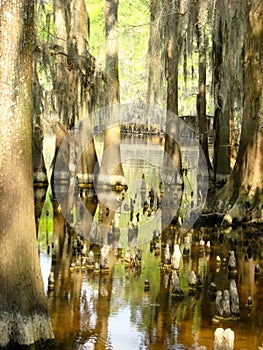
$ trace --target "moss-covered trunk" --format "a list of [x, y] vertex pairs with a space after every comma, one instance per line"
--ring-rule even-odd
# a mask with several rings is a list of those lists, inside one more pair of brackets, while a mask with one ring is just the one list
[[37, 250], [37, 245], [34, 218], [34, 204], [32, 166], [32, 115], [33, 111], [32, 98], [32, 90], [34, 30], [34, 1], [22, 0], [14, 2], [8, 1], [1, 4], [0, 11], [0, 50], [1, 54], [0, 73], [1, 92], [0, 101], [1, 110], [0, 117], [0, 147], [1, 151], [0, 162], [1, 175], [0, 180], [0, 261], [0, 346], [5, 347], [10, 343], [25, 344], [31, 344], [41, 340], [47, 340], [53, 338], [53, 334], [47, 308]]
[[236, 125], [243, 108], [242, 104], [243, 96], [243, 59], [245, 19], [244, 1], [234, 0], [230, 3], [226, 0], [221, 0], [216, 2], [214, 12], [214, 18], [212, 30], [212, 39], [213, 43], [212, 52], [213, 78], [214, 104], [215, 103], [214, 133], [215, 137], [214, 142], [214, 179], [216, 184], [222, 186], [227, 180], [236, 159], [235, 149], [238, 141], [238, 134]]
[[94, 59], [89, 52], [87, 46], [87, 39], [89, 30], [88, 25], [88, 17], [85, 0], [72, 0], [70, 6], [70, 19], [68, 45], [68, 61], [72, 64], [69, 70], [70, 90], [69, 90], [71, 105], [70, 111], [71, 115], [69, 117], [75, 125], [80, 121], [80, 140], [81, 146], [80, 150], [81, 154], [78, 154], [79, 161], [76, 171], [78, 178], [79, 185], [83, 187], [87, 187], [92, 185], [96, 179], [94, 172], [97, 161], [97, 156], [94, 143], [91, 117], [91, 113], [94, 102], [94, 86], [91, 82], [93, 79], [95, 67]]
[[166, 28], [166, 66], [167, 88], [167, 104], [166, 127], [163, 167], [163, 180], [165, 188], [164, 196], [168, 199], [163, 203], [162, 226], [162, 240], [166, 242], [173, 243], [174, 235], [174, 231], [171, 230], [170, 224], [177, 225], [183, 190], [183, 182], [182, 169], [181, 152], [179, 140], [178, 99], [178, 71], [179, 57], [178, 53], [180, 46], [179, 21], [179, 14], [180, 4], [176, 1], [168, 1], [165, 14], [167, 15]]
[[[55, 34], [56, 44], [55, 48], [56, 58], [56, 69], [53, 82], [55, 99], [53, 115], [57, 115], [60, 122], [67, 129], [77, 126], [77, 140], [69, 145], [69, 153], [77, 155], [73, 161], [73, 168], [70, 166], [70, 175], [74, 177], [77, 174], [79, 183], [82, 187], [93, 185], [95, 179], [94, 172], [97, 161], [97, 157], [92, 132], [91, 112], [95, 97], [93, 81], [95, 67], [94, 58], [89, 52], [87, 47], [88, 27], [88, 16], [85, 1], [81, 0], [66, 1], [54, 0], [55, 22]], [[64, 171], [68, 171], [68, 166], [66, 166]]]
[[161, 97], [161, 91], [162, 69], [162, 19], [162, 7], [161, 0], [151, 0], [150, 5], [150, 32], [148, 54], [148, 81], [146, 103], [149, 104], [152, 102], [154, 104], [160, 105]]
[[[38, 72], [38, 68], [39, 51], [35, 49], [34, 56], [34, 61], [33, 84], [34, 88], [33, 89], [33, 147], [32, 151], [33, 157], [33, 179], [35, 187], [41, 187], [48, 188], [48, 181], [46, 168], [43, 153], [43, 128], [41, 118], [42, 105], [43, 95], [43, 91], [39, 79]], [[35, 38], [34, 37], [35, 43], [37, 40], [37, 34], [38, 33], [34, 32]], [[36, 15], [35, 25], [38, 26], [37, 19]]]
[[228, 181], [222, 190], [217, 194], [217, 209], [228, 212], [224, 219], [224, 223], [229, 224], [236, 222], [253, 220], [258, 221], [263, 220], [263, 210], [262, 206], [263, 200], [263, 130], [263, 80], [262, 82], [263, 68], [263, 4], [256, 1], [247, 3], [247, 25], [245, 39], [244, 89], [244, 111], [242, 125], [242, 130], [240, 140], [240, 145], [235, 166]]
[[199, 130], [199, 141], [204, 153], [207, 162], [207, 166], [209, 171], [212, 169], [209, 155], [208, 144], [208, 125], [206, 113], [206, 72], [207, 66], [206, 61], [206, 36], [205, 32], [208, 13], [208, 1], [198, 0], [198, 9], [196, 23], [197, 46], [198, 48], [198, 83], [197, 106], [197, 114]]

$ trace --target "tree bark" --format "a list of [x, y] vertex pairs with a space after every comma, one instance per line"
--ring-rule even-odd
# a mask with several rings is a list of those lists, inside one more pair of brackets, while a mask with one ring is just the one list
[[120, 145], [121, 136], [120, 132], [119, 105], [120, 100], [118, 66], [118, 0], [105, 0], [105, 22], [106, 44], [106, 80], [105, 84], [106, 104], [104, 115], [105, 120], [104, 125], [104, 148], [101, 165], [98, 178], [98, 183], [99, 185], [107, 184], [113, 187], [119, 186], [126, 187], [123, 170], [121, 162]]
[[80, 139], [81, 145], [78, 165], [76, 171], [78, 179], [79, 185], [83, 187], [92, 186], [97, 177], [94, 173], [97, 162], [97, 156], [93, 136], [91, 114], [94, 101], [94, 92], [91, 83], [95, 68], [94, 60], [88, 51], [87, 47], [88, 27], [88, 16], [85, 0], [72, 0], [70, 10], [71, 19], [68, 43], [68, 57], [72, 64], [72, 68], [69, 73], [72, 89], [70, 92], [70, 98], [73, 102], [72, 115], [73, 122], [76, 126], [77, 121], [80, 121]]
[[55, 75], [53, 83], [54, 87], [54, 109], [53, 113], [56, 113], [58, 116], [59, 122], [65, 125], [69, 125], [69, 102], [67, 97], [68, 95], [69, 84], [68, 83], [69, 80], [67, 66], [68, 68], [67, 61], [67, 49], [68, 29], [67, 22], [68, 0], [64, 1], [58, 0], [54, 0], [54, 32], [55, 36], [56, 56], [56, 66]]
[[[68, 192], [68, 206], [65, 215], [70, 217], [70, 212], [74, 203], [75, 182], [81, 187], [93, 187], [97, 177], [96, 172], [97, 156], [94, 143], [91, 118], [92, 107], [94, 103], [94, 92], [92, 83], [94, 75], [95, 67], [94, 59], [87, 49], [88, 25], [88, 16], [85, 1], [81, 0], [66, 1], [56, 0], [54, 2], [55, 19], [56, 57], [56, 71], [55, 78], [53, 83], [55, 92], [55, 110], [61, 123], [57, 128], [57, 132], [56, 151], [54, 159], [54, 165], [60, 164], [56, 169], [56, 176], [57, 185], [60, 186], [59, 179], [61, 179], [61, 184], [66, 181], [70, 181]], [[59, 152], [63, 138], [60, 131], [65, 130], [66, 145], [65, 149]], [[57, 153], [61, 157], [66, 159], [57, 159]], [[72, 129], [69, 134], [70, 127]], [[52, 178], [54, 181], [54, 173]]]
[[[163, 210], [162, 224], [163, 228], [162, 240], [165, 242], [173, 243], [173, 233], [169, 227], [166, 230], [167, 224], [177, 225], [183, 190], [183, 182], [181, 156], [181, 151], [179, 143], [178, 102], [178, 69], [179, 59], [178, 55], [179, 49], [179, 2], [172, 0], [167, 1], [166, 13], [167, 17], [166, 28], [166, 61], [167, 93], [167, 104], [166, 127], [163, 168], [163, 176], [165, 191], [166, 203], [162, 203], [166, 210]], [[174, 195], [176, 195], [176, 203], [172, 206]], [[171, 208], [175, 208], [171, 212]]]
[[220, 159], [220, 129], [220, 122], [222, 111], [223, 104], [222, 97], [220, 93], [221, 89], [221, 82], [220, 73], [221, 67], [223, 60], [223, 45], [222, 30], [221, 25], [222, 27], [221, 21], [219, 21], [217, 33], [218, 39], [213, 41], [213, 59], [214, 69], [213, 73], [214, 79], [214, 99], [215, 103], [214, 122], [214, 126], [213, 124], [215, 138], [214, 141], [214, 158], [213, 162], [214, 178], [214, 182], [218, 181], [217, 180], [217, 173], [220, 172], [219, 167], [221, 166]]
[[199, 141], [204, 153], [206, 159], [209, 172], [211, 172], [212, 168], [209, 155], [208, 142], [208, 126], [206, 112], [206, 53], [205, 32], [207, 16], [207, 0], [199, 0], [198, 19], [197, 17], [196, 24], [197, 41], [198, 51], [198, 83], [197, 106], [197, 114], [199, 130]]
[[106, 85], [106, 106], [113, 104], [119, 103], [120, 101], [119, 73], [118, 72], [119, 69], [118, 64], [118, 10], [119, 0], [105, 0], [105, 23], [106, 45], [106, 72], [107, 76]]
[[162, 13], [161, 0], [151, 0], [150, 7], [150, 35], [149, 39], [148, 60], [148, 82], [146, 102], [147, 104], [151, 104], [151, 99], [153, 104], [160, 105], [161, 96], [162, 64], [162, 56], [161, 52], [162, 48]]
[[[222, 112], [222, 105], [220, 106], [221, 100], [220, 96], [217, 101], [217, 106], [215, 110], [214, 123], [215, 138], [214, 145], [214, 164], [213, 162], [214, 168], [213, 167], [214, 175], [214, 183], [220, 185], [224, 184], [227, 180], [229, 176], [230, 172], [230, 116], [231, 110], [225, 111], [227, 112]], [[225, 98], [228, 99], [228, 97]]]
[[253, 221], [263, 221], [262, 195], [263, 183], [263, 107], [262, 103], [263, 99], [263, 83], [261, 78], [263, 73], [263, 20], [262, 16], [263, 10], [263, 4], [256, 1], [247, 2], [247, 26], [245, 38], [244, 90], [244, 107], [240, 145], [236, 162], [234, 168], [228, 181], [222, 190], [218, 193], [216, 205], [222, 211], [227, 212], [224, 218], [223, 224], [232, 224], [236, 222], [255, 220]]
[[236, 158], [235, 150], [237, 139], [233, 137], [235, 128], [234, 121], [239, 115], [242, 110], [243, 92], [243, 67], [242, 63], [244, 60], [243, 53], [245, 20], [244, 15], [243, 2], [237, 1], [229, 2], [225, 0], [221, 1], [217, 1], [215, 5], [212, 33], [213, 47], [212, 46], [213, 82], [215, 107], [214, 130], [215, 134], [214, 145], [214, 180], [215, 184], [222, 186], [227, 180], [235, 162]]
[[43, 129], [41, 121], [41, 106], [42, 102], [43, 94], [41, 86], [39, 82], [37, 70], [38, 66], [37, 65], [37, 53], [35, 53], [34, 58], [34, 71], [33, 75], [34, 79], [33, 86], [34, 84], [33, 95], [34, 106], [33, 111], [33, 151], [32, 149], [33, 155], [33, 174], [34, 186], [39, 187], [48, 187], [48, 181], [46, 168], [44, 159], [43, 154]]
[[0, 147], [1, 151], [0, 162], [1, 173], [0, 182], [0, 197], [2, 205], [0, 207], [0, 281], [0, 346], [4, 347], [11, 343], [29, 345], [41, 340], [48, 340], [54, 337], [49, 317], [37, 250], [36, 232], [34, 220], [34, 204], [32, 166], [32, 117], [33, 113], [32, 96], [34, 33], [34, 1], [22, 0], [1, 2], [0, 11], [0, 50], [1, 54], [0, 71], [1, 94], [0, 99], [1, 112], [0, 117]]
[[58, 121], [56, 131], [56, 144], [54, 158], [52, 162], [53, 167], [52, 171], [51, 182], [53, 196], [55, 196], [54, 180], [59, 181], [63, 183], [69, 181], [69, 168], [68, 164], [69, 160], [67, 156], [63, 161], [63, 166], [54, 175], [54, 170], [57, 160], [57, 154], [62, 143], [67, 134], [69, 126], [69, 99], [68, 86], [67, 88], [68, 82], [67, 59], [67, 42], [68, 34], [66, 21], [67, 1], [54, 0], [54, 30], [56, 53], [56, 66], [53, 79], [53, 86], [54, 94], [52, 103], [53, 105], [53, 114]]

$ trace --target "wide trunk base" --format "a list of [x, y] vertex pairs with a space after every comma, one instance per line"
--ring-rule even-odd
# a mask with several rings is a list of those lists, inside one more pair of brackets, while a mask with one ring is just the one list
[[238, 194], [234, 202], [230, 196], [235, 192], [228, 187], [223, 188], [219, 195], [217, 197], [217, 207], [216, 209], [220, 212], [225, 214], [222, 223], [223, 226], [229, 226], [246, 222], [252, 222], [259, 223], [263, 222], [263, 216], [262, 195], [261, 186], [250, 186], [248, 185], [239, 189]]
[[262, 223], [263, 221], [263, 207], [259, 204], [251, 208], [248, 201], [244, 203], [242, 199], [239, 197], [237, 201], [236, 201], [234, 205], [225, 215], [222, 222], [222, 226], [228, 226], [251, 222], [258, 223]]
[[54, 335], [52, 329], [51, 323], [49, 318], [47, 315], [43, 315], [35, 314], [31, 316], [25, 316], [21, 314], [16, 314], [2, 313], [0, 316], [0, 348], [12, 348], [14, 344], [23, 345], [31, 345], [42, 340], [43, 342], [54, 339]]

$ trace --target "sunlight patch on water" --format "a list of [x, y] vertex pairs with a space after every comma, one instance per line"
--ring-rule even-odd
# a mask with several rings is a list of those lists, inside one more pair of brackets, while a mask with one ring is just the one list
[[109, 324], [109, 341], [112, 345], [112, 349], [143, 349], [141, 343], [141, 338], [144, 336], [138, 330], [131, 322], [131, 311], [129, 307], [119, 310], [119, 312], [109, 317], [108, 326]]
[[40, 263], [42, 274], [42, 276], [44, 284], [44, 289], [47, 294], [48, 286], [48, 279], [51, 269], [51, 257], [46, 254], [45, 255], [42, 251], [40, 254]]
[[93, 350], [95, 346], [97, 340], [95, 336], [94, 336], [90, 338], [85, 344], [78, 348], [78, 350]]

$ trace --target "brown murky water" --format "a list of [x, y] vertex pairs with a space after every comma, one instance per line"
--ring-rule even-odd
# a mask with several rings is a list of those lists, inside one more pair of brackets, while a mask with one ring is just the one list
[[[124, 169], [129, 188], [122, 204], [124, 208], [120, 221], [120, 240], [123, 246], [122, 257], [124, 257], [128, 244], [133, 252], [133, 242], [129, 243], [127, 229], [130, 216], [130, 200], [136, 198], [135, 211], [140, 212], [137, 241], [142, 249], [142, 258], [140, 266], [127, 267], [122, 258], [116, 256], [116, 249], [109, 249], [109, 273], [96, 273], [87, 269], [70, 269], [74, 236], [68, 230], [66, 236], [63, 216], [59, 213], [54, 213], [48, 196], [44, 205], [39, 234], [40, 256], [43, 276], [52, 323], [56, 339], [56, 349], [66, 350], [81, 349], [114, 349], [118, 350], [141, 349], [192, 349], [202, 345], [212, 350], [214, 332], [217, 327], [230, 328], [235, 332], [235, 349], [255, 350], [262, 346], [263, 334], [263, 274], [254, 275], [256, 263], [263, 269], [263, 237], [261, 229], [244, 227], [226, 231], [216, 227], [200, 227], [190, 231], [191, 244], [189, 257], [181, 257], [178, 274], [184, 295], [180, 300], [172, 298], [171, 273], [162, 268], [164, 250], [159, 253], [149, 247], [153, 231], [160, 228], [160, 219], [155, 209], [151, 214], [143, 212], [139, 190], [141, 185], [142, 174], [145, 174], [147, 189], [159, 187], [159, 169], [152, 165], [159, 160], [145, 160], [142, 152], [147, 152], [160, 160], [162, 156], [162, 145], [158, 142], [142, 142], [134, 141], [131, 146], [129, 142], [129, 151], [134, 155], [126, 158]], [[229, 289], [230, 279], [228, 265], [229, 251], [234, 250], [237, 263], [237, 274], [234, 278], [237, 285], [240, 308], [240, 320], [212, 322], [216, 312], [215, 301], [209, 294], [209, 283], [214, 282], [219, 290]], [[202, 276], [202, 287], [193, 293], [189, 293], [188, 277], [193, 270]], [[50, 271], [54, 272], [55, 282], [53, 290], [48, 288], [48, 278]], [[177, 237], [182, 253], [184, 246], [184, 239], [187, 233], [183, 233]], [[100, 246], [92, 245], [87, 247], [95, 252], [95, 259], [99, 257]], [[253, 307], [246, 307], [248, 296], [252, 297]], [[98, 223], [98, 207], [93, 220]], [[149, 280], [149, 290], [145, 290], [145, 280]], [[211, 248], [207, 249], [206, 242], [211, 241]], [[205, 246], [200, 246], [200, 240], [204, 240]], [[44, 216], [48, 207], [49, 217]], [[221, 263], [217, 262], [219, 255]], [[46, 246], [50, 247], [49, 253]]]

